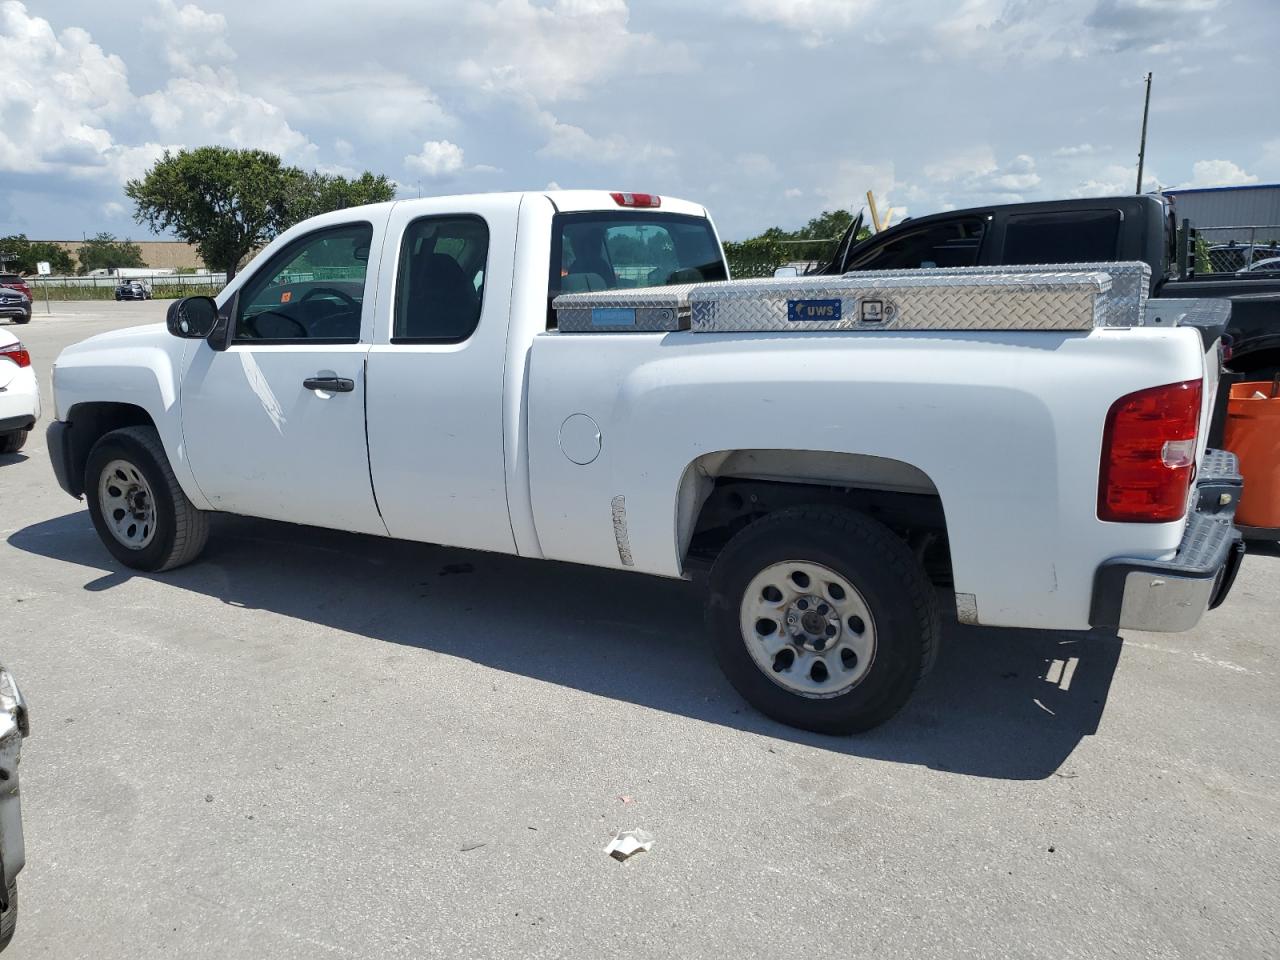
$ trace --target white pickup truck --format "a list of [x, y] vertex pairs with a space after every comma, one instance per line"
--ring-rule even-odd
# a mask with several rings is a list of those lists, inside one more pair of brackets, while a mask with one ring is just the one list
[[101, 334], [64, 350], [54, 366], [55, 417], [47, 444], [61, 487], [87, 504], [103, 543], [122, 564], [162, 572], [198, 557], [214, 511], [677, 578], [708, 570], [708, 626], [714, 651], [735, 687], [759, 709], [787, 723], [824, 732], [854, 732], [884, 721], [904, 703], [937, 654], [940, 592], [964, 623], [1044, 629], [1188, 629], [1228, 591], [1243, 550], [1231, 524], [1240, 483], [1233, 456], [1204, 449], [1225, 315], [1197, 320], [1197, 303], [1147, 305], [1129, 265], [918, 272], [909, 275], [729, 282], [720, 242], [703, 207], [668, 197], [588, 190], [415, 199], [339, 211], [298, 224], [276, 239], [215, 300], [193, 297], [172, 304], [167, 324]]

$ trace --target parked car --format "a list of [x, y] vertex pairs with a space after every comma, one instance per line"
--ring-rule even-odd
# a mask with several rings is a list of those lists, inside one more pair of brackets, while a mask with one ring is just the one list
[[104, 547], [126, 567], [163, 572], [198, 558], [211, 510], [674, 578], [707, 575], [709, 640], [733, 685], [757, 708], [788, 724], [831, 733], [868, 729], [898, 711], [935, 659], [940, 635], [937, 584], [948, 588], [963, 623], [1043, 629], [1188, 629], [1229, 591], [1243, 548], [1231, 524], [1238, 487], [1234, 456], [1205, 449], [1227, 305], [1199, 326], [1140, 327], [1138, 297], [1112, 303], [1110, 278], [1089, 270], [1047, 279], [1044, 295], [1027, 299], [1021, 277], [891, 279], [827, 278], [727, 283], [722, 247], [702, 205], [648, 194], [559, 191], [410, 200], [335, 211], [295, 225], [272, 242], [217, 297], [176, 300], [164, 329], [154, 325], [104, 333], [63, 350], [54, 367], [55, 418], [47, 442], [58, 484], [87, 505]]
[[152, 291], [149, 282], [142, 280], [126, 280], [119, 281], [114, 294], [116, 301], [129, 300], [147, 300], [152, 298]]
[[32, 292], [28, 283], [21, 275], [17, 274], [8, 273], [6, 274], [0, 274], [0, 288], [9, 288], [21, 292], [28, 300], [32, 299]]
[[14, 934], [17, 916], [17, 877], [25, 864], [25, 848], [22, 823], [19, 783], [21, 743], [29, 734], [29, 718], [25, 701], [11, 673], [0, 666], [0, 875], [0, 951], [8, 946]]
[[0, 454], [12, 454], [21, 449], [41, 412], [39, 388], [31, 362], [30, 354], [19, 340], [6, 330], [0, 329]]
[[30, 322], [32, 314], [32, 306], [30, 298], [17, 289], [9, 287], [0, 287], [0, 318], [8, 319], [17, 324], [25, 324]]
[[1236, 271], [1239, 273], [1258, 272], [1262, 271], [1267, 272], [1273, 272], [1280, 271], [1280, 257], [1273, 257], [1256, 261], [1242, 271]]

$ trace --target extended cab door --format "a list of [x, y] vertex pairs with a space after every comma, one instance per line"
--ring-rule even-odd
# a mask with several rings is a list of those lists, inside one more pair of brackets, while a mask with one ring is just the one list
[[519, 198], [496, 195], [401, 202], [393, 211], [382, 256], [375, 342], [368, 355], [368, 435], [371, 471], [382, 516], [392, 537], [512, 553], [516, 552], [507, 506], [503, 416], [505, 366]]
[[230, 512], [365, 533], [386, 534], [373, 497], [365, 436], [366, 362], [371, 331], [382, 223], [332, 219], [286, 244], [250, 275], [225, 308], [233, 325], [229, 347], [219, 352], [200, 340], [182, 381], [182, 427], [187, 452], [198, 486], [215, 508]]

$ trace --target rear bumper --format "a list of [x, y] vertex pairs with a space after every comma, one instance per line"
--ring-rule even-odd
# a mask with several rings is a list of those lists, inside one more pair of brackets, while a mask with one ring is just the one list
[[1224, 451], [1208, 451], [1204, 459], [1194, 499], [1195, 503], [1175, 557], [1162, 561], [1119, 557], [1104, 562], [1096, 573], [1090, 619], [1092, 626], [1107, 629], [1132, 629], [1156, 632], [1178, 632], [1193, 628], [1207, 609], [1215, 608], [1225, 600], [1233, 584], [1245, 551], [1243, 538], [1232, 524], [1242, 485], [1235, 456]]

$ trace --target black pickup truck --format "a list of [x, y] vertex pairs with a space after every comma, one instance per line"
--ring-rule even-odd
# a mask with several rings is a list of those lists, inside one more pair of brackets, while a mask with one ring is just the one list
[[842, 239], [832, 260], [815, 271], [820, 274], [841, 274], [852, 271], [1113, 261], [1144, 261], [1152, 267], [1152, 298], [1227, 298], [1233, 303], [1227, 332], [1232, 350], [1227, 369], [1248, 379], [1268, 379], [1280, 369], [1280, 271], [1255, 270], [1238, 273], [1195, 273], [1196, 234], [1192, 224], [1178, 222], [1172, 199], [1155, 194], [1000, 205], [952, 211], [907, 220], [858, 242], [860, 217]]

